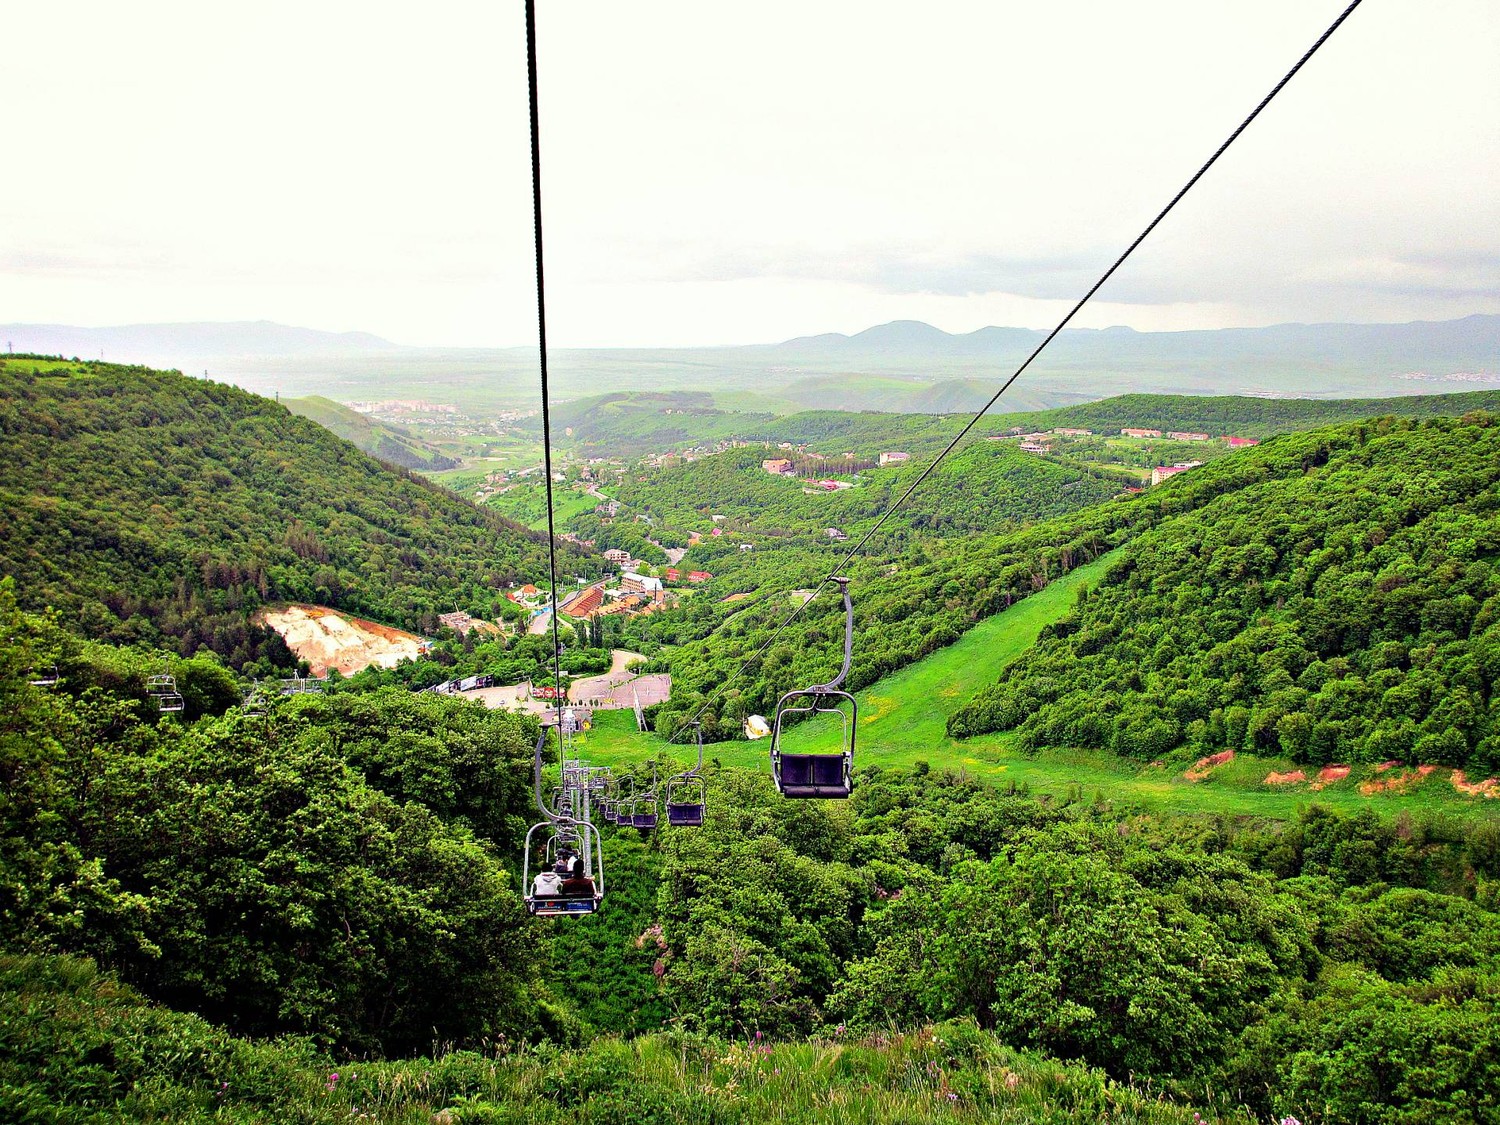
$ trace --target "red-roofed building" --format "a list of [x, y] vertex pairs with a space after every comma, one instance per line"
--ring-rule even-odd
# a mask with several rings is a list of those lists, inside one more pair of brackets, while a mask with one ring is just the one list
[[596, 586], [591, 586], [586, 590], [561, 608], [561, 613], [571, 617], [586, 618], [599, 609], [603, 600], [603, 592], [601, 588]]
[[1259, 440], [1255, 439], [1233, 436], [1226, 436], [1223, 440], [1232, 448], [1237, 448], [1255, 446], [1259, 444]]
[[678, 581], [681, 577], [680, 571], [675, 568], [667, 568], [664, 573], [666, 579], [670, 581]]
[[699, 570], [695, 570], [688, 573], [688, 581], [696, 583], [712, 580], [712, 573]]

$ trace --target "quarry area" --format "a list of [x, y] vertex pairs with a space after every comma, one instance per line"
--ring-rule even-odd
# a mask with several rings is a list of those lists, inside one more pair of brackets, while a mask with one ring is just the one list
[[415, 659], [425, 651], [429, 642], [411, 633], [348, 615], [330, 608], [312, 605], [295, 604], [261, 610], [253, 620], [277, 632], [296, 656], [309, 664], [313, 677], [324, 677], [334, 668], [343, 675], [351, 675], [373, 664], [385, 668], [393, 667], [402, 660]]

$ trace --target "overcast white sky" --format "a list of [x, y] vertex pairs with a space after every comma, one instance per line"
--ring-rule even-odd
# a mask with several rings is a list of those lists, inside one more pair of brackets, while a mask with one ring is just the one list
[[[957, 332], [992, 324], [1046, 327], [1075, 299], [1338, 13], [1345, 0], [930, 0], [757, 0], [743, 5], [680, 0], [540, 0], [541, 108], [551, 339], [559, 347], [760, 342], [911, 317]], [[412, 345], [526, 345], [535, 335], [522, 7], [521, 2], [85, 3], [10, 4], [1, 18], [0, 322], [90, 324], [263, 318], [332, 330], [366, 330]], [[1304, 321], [1441, 319], [1500, 309], [1500, 5], [1490, 0], [1368, 0], [1077, 322], [1154, 329]]]

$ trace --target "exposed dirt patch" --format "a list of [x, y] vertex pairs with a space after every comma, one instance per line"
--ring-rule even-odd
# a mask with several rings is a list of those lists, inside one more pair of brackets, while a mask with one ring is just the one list
[[314, 676], [323, 677], [333, 668], [348, 676], [374, 664], [388, 669], [403, 660], [417, 658], [428, 645], [423, 638], [388, 626], [346, 615], [328, 607], [298, 604], [258, 611], [255, 621], [279, 633], [298, 659], [307, 661]]
[[1479, 782], [1468, 782], [1464, 770], [1453, 770], [1450, 779], [1454, 788], [1460, 792], [1472, 796], [1480, 796], [1490, 799], [1500, 797], [1500, 779], [1491, 777]]
[[1350, 767], [1339, 765], [1331, 765], [1319, 770], [1317, 780], [1309, 787], [1314, 790], [1320, 790], [1328, 785], [1344, 779], [1350, 774]]
[[1206, 779], [1214, 767], [1228, 763], [1235, 758], [1235, 750], [1226, 750], [1221, 752], [1199, 759], [1192, 768], [1184, 772], [1183, 777], [1188, 780], [1196, 782]]
[[1370, 780], [1363, 782], [1358, 786], [1358, 790], [1362, 795], [1371, 796], [1382, 793], [1399, 794], [1408, 792], [1434, 771], [1435, 767], [1431, 765], [1424, 765], [1411, 770], [1407, 770], [1382, 780]]
[[1390, 760], [1377, 764], [1374, 768], [1377, 773], [1384, 772], [1399, 767], [1403, 764], [1397, 760]]
[[719, 600], [722, 603], [735, 603], [750, 598], [753, 593], [748, 591], [731, 594]]
[[1288, 772], [1280, 773], [1272, 771], [1266, 775], [1263, 783], [1267, 785], [1284, 785], [1300, 783], [1306, 781], [1306, 773], [1300, 769]]

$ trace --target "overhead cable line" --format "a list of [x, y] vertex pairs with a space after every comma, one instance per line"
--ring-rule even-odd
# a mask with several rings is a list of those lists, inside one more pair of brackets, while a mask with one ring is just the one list
[[827, 585], [845, 572], [847, 565], [870, 541], [891, 516], [900, 509], [941, 463], [973, 429], [1005, 393], [1145, 240], [1356, 9], [1363, 0], [1352, 0], [1333, 22], [1129, 245], [1026, 358], [938, 455], [822, 580], [811, 596], [802, 601], [755, 651], [740, 664], [733, 674], [721, 680], [717, 686], [673, 735], [673, 742], [682, 731], [690, 730], [719, 695], [771, 646], [784, 630], [792, 624]]
[[535, 12], [535, 0], [526, 0], [525, 6], [535, 251], [544, 465], [547, 512], [547, 530], [554, 674], [554, 701], [556, 705], [559, 751], [561, 756], [563, 743], [563, 706], [559, 625], [560, 601], [558, 587], [551, 444], [549, 378], [546, 328], [542, 209]]

